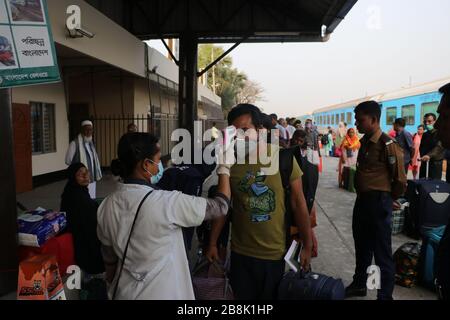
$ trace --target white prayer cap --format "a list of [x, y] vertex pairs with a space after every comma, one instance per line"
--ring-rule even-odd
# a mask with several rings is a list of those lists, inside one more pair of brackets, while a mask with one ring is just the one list
[[82, 127], [86, 126], [90, 125], [88, 126], [93, 126], [93, 125], [92, 121], [88, 120], [86, 120], [82, 122], [81, 125]]

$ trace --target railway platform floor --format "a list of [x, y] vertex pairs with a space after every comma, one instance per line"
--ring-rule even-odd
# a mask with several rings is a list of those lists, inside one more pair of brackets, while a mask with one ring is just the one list
[[[351, 282], [355, 263], [354, 247], [351, 228], [352, 210], [356, 195], [347, 191], [338, 188], [336, 168], [338, 164], [337, 159], [324, 157], [323, 162], [323, 172], [320, 177], [317, 195], [317, 215], [318, 225], [315, 230], [319, 245], [319, 256], [313, 260], [312, 267], [314, 271], [343, 279], [345, 286]], [[60, 197], [66, 181], [61, 181], [52, 184], [37, 188], [30, 192], [18, 195], [18, 200], [28, 208], [34, 208], [39, 206], [50, 209], [59, 209]], [[416, 287], [408, 289], [396, 285], [393, 297], [397, 300], [431, 300], [436, 299], [436, 295], [427, 289]], [[116, 179], [107, 174], [97, 185], [97, 197], [104, 197], [113, 191], [116, 186]], [[393, 251], [406, 242], [414, 241], [401, 234], [392, 236]], [[196, 243], [194, 239], [193, 249], [190, 253], [190, 265], [194, 264], [197, 257]], [[368, 296], [360, 299], [376, 299], [376, 291], [369, 291]], [[14, 299], [16, 295], [12, 294], [2, 298]], [[76, 298], [76, 296], [69, 293], [68, 298]]]

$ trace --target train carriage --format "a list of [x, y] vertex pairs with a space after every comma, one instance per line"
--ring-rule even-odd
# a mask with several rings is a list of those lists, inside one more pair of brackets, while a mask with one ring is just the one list
[[353, 110], [359, 103], [369, 100], [374, 100], [378, 102], [382, 105], [381, 125], [383, 131], [387, 132], [392, 129], [392, 126], [396, 118], [405, 118], [407, 124], [406, 129], [410, 132], [416, 132], [417, 126], [423, 123], [423, 116], [427, 113], [433, 113], [437, 115], [436, 111], [440, 101], [441, 95], [438, 91], [440, 87], [450, 82], [450, 78], [440, 80], [391, 92], [384, 93], [354, 100], [320, 109], [314, 111], [312, 115], [315, 123], [322, 132], [329, 127], [336, 129], [339, 123], [343, 122], [347, 123], [348, 127], [354, 127], [354, 115]]

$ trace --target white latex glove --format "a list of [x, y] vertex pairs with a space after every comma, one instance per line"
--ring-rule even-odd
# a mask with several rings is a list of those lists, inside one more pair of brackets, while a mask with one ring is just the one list
[[235, 164], [235, 144], [236, 142], [233, 134], [233, 137], [229, 139], [225, 150], [225, 145], [221, 142], [219, 143], [218, 148], [218, 166], [216, 171], [218, 175], [224, 174], [230, 176], [230, 171], [231, 167]]

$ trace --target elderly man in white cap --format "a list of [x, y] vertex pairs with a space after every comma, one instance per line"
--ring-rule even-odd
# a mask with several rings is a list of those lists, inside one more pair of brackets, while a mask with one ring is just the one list
[[87, 119], [81, 123], [81, 132], [76, 139], [71, 142], [67, 151], [65, 161], [67, 165], [80, 162], [88, 168], [90, 175], [89, 191], [91, 198], [96, 199], [96, 181], [99, 181], [102, 177], [101, 167], [95, 147], [92, 140], [93, 130], [93, 123]]

